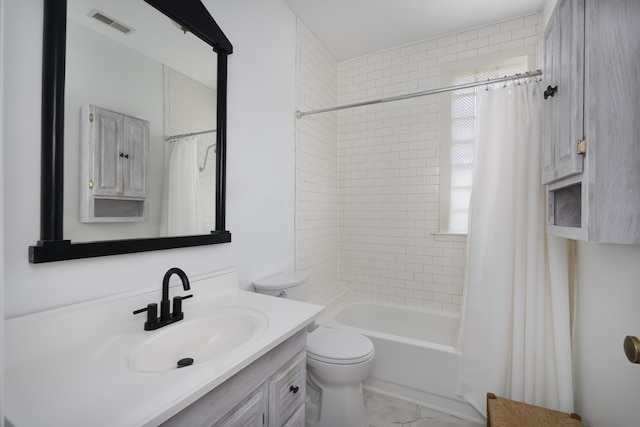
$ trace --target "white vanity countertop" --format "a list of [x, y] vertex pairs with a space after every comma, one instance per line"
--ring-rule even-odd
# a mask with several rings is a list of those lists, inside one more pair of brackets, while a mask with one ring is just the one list
[[236, 271], [229, 270], [196, 278], [191, 281], [192, 289], [185, 292], [173, 280], [170, 296], [193, 293], [194, 297], [183, 302], [185, 321], [194, 313], [221, 310], [235, 307], [262, 312], [267, 320], [266, 330], [262, 335], [224, 357], [214, 361], [160, 373], [144, 373], [128, 369], [125, 357], [111, 357], [110, 343], [127, 333], [134, 333], [145, 338], [174, 324], [155, 331], [142, 331], [147, 314], [132, 315], [133, 310], [161, 300], [160, 283], [157, 290], [135, 295], [117, 296], [12, 319], [5, 322], [5, 398], [4, 407], [6, 416], [15, 427], [28, 426], [156, 426], [186, 407], [312, 322], [324, 310], [321, 306], [263, 295], [238, 289]]

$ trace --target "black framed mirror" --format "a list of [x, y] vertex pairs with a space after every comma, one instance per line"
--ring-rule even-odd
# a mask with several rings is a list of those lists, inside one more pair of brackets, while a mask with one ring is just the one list
[[74, 242], [64, 238], [63, 229], [65, 96], [66, 38], [67, 30], [67, 0], [44, 0], [43, 53], [41, 156], [41, 193], [40, 238], [36, 245], [29, 247], [29, 262], [39, 263], [186, 247], [231, 242], [231, 234], [225, 228], [227, 79], [227, 56], [233, 52], [232, 45], [200, 0], [143, 0], [169, 18], [184, 31], [188, 31], [210, 46], [217, 55], [217, 66], [215, 154], [215, 228], [209, 234], [93, 241], [89, 242]]

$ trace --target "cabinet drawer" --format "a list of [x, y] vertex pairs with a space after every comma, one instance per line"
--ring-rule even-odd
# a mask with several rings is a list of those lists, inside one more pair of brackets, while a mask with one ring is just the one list
[[270, 421], [269, 426], [280, 427], [301, 407], [303, 407], [306, 393], [306, 352], [301, 352], [270, 381], [269, 386], [271, 399], [269, 405], [270, 409], [269, 414]]

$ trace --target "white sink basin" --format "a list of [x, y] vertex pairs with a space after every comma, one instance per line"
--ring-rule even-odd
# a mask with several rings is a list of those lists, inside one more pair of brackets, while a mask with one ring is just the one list
[[178, 361], [189, 358], [193, 360], [193, 366], [227, 356], [234, 351], [258, 338], [266, 329], [268, 320], [261, 312], [246, 308], [232, 307], [217, 310], [213, 312], [185, 313], [185, 319], [152, 332], [149, 336], [133, 348], [128, 355], [128, 365], [132, 370], [140, 372], [164, 372], [178, 369]]

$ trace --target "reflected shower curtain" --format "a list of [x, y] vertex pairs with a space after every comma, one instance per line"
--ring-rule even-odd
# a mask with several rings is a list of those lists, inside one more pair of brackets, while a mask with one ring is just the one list
[[545, 192], [540, 182], [539, 163], [540, 133], [540, 91], [537, 82], [505, 88], [478, 92], [473, 187], [469, 228], [467, 279], [463, 312], [461, 339], [462, 352], [459, 394], [486, 416], [486, 393], [491, 392], [500, 396], [558, 410], [571, 412], [573, 408], [569, 290], [569, 242], [563, 239], [545, 235]]
[[198, 205], [199, 179], [199, 173], [197, 159], [197, 138], [189, 137], [169, 143], [170, 148], [168, 166], [166, 213], [167, 223], [167, 235], [170, 236], [199, 234], [199, 209]]

